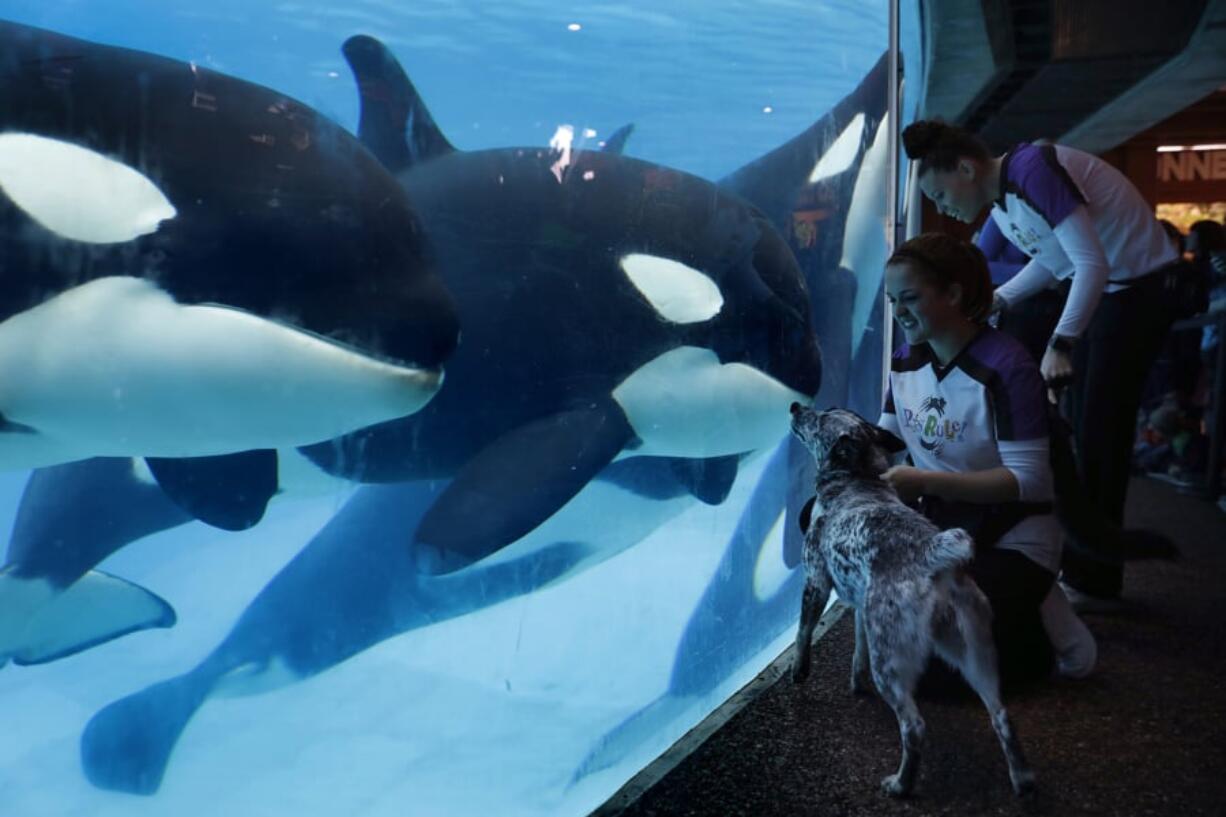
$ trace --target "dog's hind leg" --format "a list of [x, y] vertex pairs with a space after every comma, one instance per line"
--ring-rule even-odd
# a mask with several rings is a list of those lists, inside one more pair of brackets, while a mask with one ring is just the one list
[[872, 682], [865, 626], [865, 616], [860, 610], [856, 608], [854, 625], [855, 633], [855, 644], [852, 662], [850, 689], [852, 694], [868, 694]]
[[803, 592], [801, 612], [795, 647], [795, 655], [792, 670], [792, 681], [798, 683], [809, 676], [812, 645], [812, 636], [831, 592], [832, 582], [826, 569], [824, 559], [817, 553], [805, 553], [807, 579]]
[[1005, 756], [1012, 785], [1017, 795], [1026, 796], [1034, 791], [1035, 777], [1025, 758], [1017, 735], [1001, 699], [997, 657], [990, 626], [992, 613], [989, 601], [969, 577], [956, 578], [952, 598], [959, 630], [966, 642], [959, 664], [961, 672], [985, 705]]
[[895, 713], [900, 729], [902, 756], [897, 772], [881, 780], [882, 789], [893, 797], [904, 797], [911, 793], [916, 779], [926, 728], [915, 702], [913, 692], [930, 649], [929, 633], [919, 631], [917, 618], [926, 622], [927, 617], [901, 613], [898, 593], [888, 589], [884, 593], [871, 590], [865, 596], [866, 637], [874, 683], [882, 697]]

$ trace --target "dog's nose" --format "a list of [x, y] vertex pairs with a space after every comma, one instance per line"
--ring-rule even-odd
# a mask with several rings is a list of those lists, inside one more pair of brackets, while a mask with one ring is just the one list
[[792, 402], [790, 407], [790, 411], [793, 415], [797, 413], [802, 409], [802, 405], [797, 402]]

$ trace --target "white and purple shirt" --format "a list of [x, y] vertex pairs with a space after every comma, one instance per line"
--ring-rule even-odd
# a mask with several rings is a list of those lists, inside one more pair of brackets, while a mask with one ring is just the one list
[[[902, 438], [917, 469], [952, 472], [980, 471], [1005, 466], [1018, 481], [1021, 502], [1047, 502], [1053, 499], [1045, 389], [1036, 363], [1019, 341], [995, 329], [985, 328], [945, 368], [940, 365], [926, 343], [912, 347], [905, 344], [894, 354], [884, 408], [878, 424]], [[1016, 550], [1050, 571], [1058, 573], [1062, 539], [1059, 525], [1051, 514], [1023, 518], [996, 546]]]
[[1125, 176], [1109, 164], [1088, 153], [1063, 146], [1021, 144], [1005, 155], [1001, 164], [1000, 197], [994, 204], [991, 215], [1005, 237], [1032, 260], [1015, 276], [997, 290], [1009, 304], [1025, 298], [1061, 279], [1074, 278], [1069, 297], [1055, 334], [1077, 338], [1083, 333], [1103, 292], [1115, 292], [1129, 285], [1134, 280], [1178, 259], [1177, 250], [1156, 219], [1152, 208]]

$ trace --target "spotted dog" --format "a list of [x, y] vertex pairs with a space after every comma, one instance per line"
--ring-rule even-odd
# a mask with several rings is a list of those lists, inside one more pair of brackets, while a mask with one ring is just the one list
[[932, 651], [960, 671], [983, 701], [1004, 752], [1013, 789], [1019, 796], [1033, 792], [1034, 779], [1000, 698], [996, 655], [990, 629], [991, 607], [982, 592], [962, 567], [972, 558], [973, 542], [961, 528], [942, 532], [921, 515], [905, 505], [881, 475], [889, 466], [889, 455], [904, 449], [903, 441], [849, 411], [836, 409], [823, 412], [792, 404], [792, 431], [814, 456], [817, 464], [816, 493], [804, 544], [806, 579], [792, 677], [798, 683], [809, 675], [812, 634], [833, 587], [843, 601], [855, 608], [855, 644], [851, 680], [852, 692], [866, 692], [869, 675], [899, 721], [903, 755], [897, 772], [882, 780], [883, 791], [896, 797], [909, 795], [915, 782], [925, 727], [912, 693]]

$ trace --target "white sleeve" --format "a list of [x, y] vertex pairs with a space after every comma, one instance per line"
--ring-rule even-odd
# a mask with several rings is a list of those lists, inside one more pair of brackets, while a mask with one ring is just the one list
[[1110, 272], [1110, 266], [1096, 231], [1085, 206], [1078, 206], [1054, 230], [1055, 235], [1075, 270], [1068, 298], [1054, 334], [1075, 338], [1080, 336], [1088, 325], [1101, 297]]
[[1036, 502], [1049, 501], [1054, 498], [1054, 482], [1050, 463], [1049, 446], [1049, 438], [1044, 438], [1020, 441], [998, 441], [998, 447], [1003, 466], [1013, 473], [1019, 487], [1019, 502]]
[[1033, 258], [1015, 275], [1004, 284], [996, 289], [996, 294], [1003, 298], [1007, 305], [1012, 305], [1024, 300], [1051, 286], [1055, 279], [1050, 270]]

